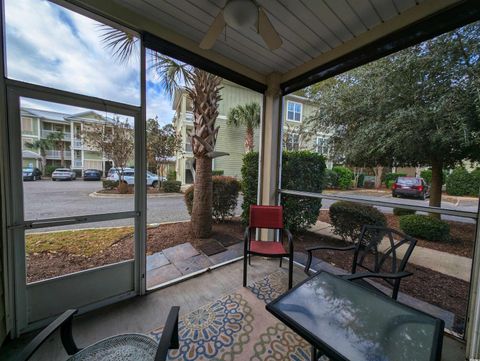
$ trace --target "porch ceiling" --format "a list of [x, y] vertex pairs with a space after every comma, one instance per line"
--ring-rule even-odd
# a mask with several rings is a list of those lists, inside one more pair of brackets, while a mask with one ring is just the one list
[[265, 10], [270, 20], [284, 42], [278, 50], [270, 51], [253, 27], [242, 31], [238, 31], [229, 27], [219, 37], [211, 50], [201, 50], [198, 45], [215, 17], [228, 0], [66, 0], [81, 6], [131, 27], [141, 32], [145, 31], [246, 77], [261, 84], [266, 84], [268, 75], [275, 72], [281, 73], [281, 83], [287, 83], [385, 37], [443, 11], [463, 3], [471, 3], [475, 1], [449, 0], [255, 0]]

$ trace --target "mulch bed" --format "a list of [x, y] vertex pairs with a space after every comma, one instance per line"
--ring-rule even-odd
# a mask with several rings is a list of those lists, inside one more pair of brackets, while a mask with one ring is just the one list
[[[451, 237], [450, 241], [435, 242], [417, 238], [417, 246], [424, 247], [456, 255], [472, 258], [473, 252], [473, 247], [475, 239], [475, 224], [452, 221], [447, 221], [450, 225], [450, 231]], [[387, 221], [389, 227], [401, 231], [399, 225], [399, 217], [392, 214], [385, 214]], [[321, 210], [318, 220], [325, 222], [330, 223], [329, 210]]]
[[[27, 257], [27, 281], [32, 282], [46, 279], [126, 260], [133, 259], [133, 237], [126, 237], [102, 252], [90, 257], [86, 257], [73, 255], [63, 252], [44, 252], [32, 254]], [[192, 232], [190, 222], [180, 222], [178, 223], [166, 224], [147, 229], [147, 254], [152, 254], [177, 245], [182, 243], [189, 242], [198, 249], [198, 245], [202, 244], [202, 240], [195, 238]], [[225, 247], [242, 241], [243, 237], [244, 227], [238, 219], [234, 219], [223, 223], [213, 224], [212, 238], [216, 239]]]
[[[438, 306], [454, 313], [457, 317], [458, 331], [462, 330], [467, 304], [469, 284], [460, 280], [419, 266], [409, 265], [406, 269], [415, 275], [402, 280], [400, 291], [424, 301]], [[29, 256], [27, 267], [28, 282], [45, 279], [116, 262], [133, 258], [133, 237], [126, 237], [101, 253], [89, 258], [69, 255], [61, 252], [51, 253], [44, 252]], [[148, 229], [147, 253], [151, 254], [185, 242], [189, 242], [198, 249], [203, 240], [195, 238], [192, 232], [190, 222], [181, 222], [177, 223], [167, 224]], [[243, 241], [244, 227], [238, 218], [222, 223], [214, 224], [212, 237], [226, 246]], [[294, 236], [295, 251], [302, 251], [309, 247], [321, 244], [339, 246], [344, 246], [346, 242], [333, 238], [321, 236], [310, 232]], [[316, 253], [315, 256], [335, 266], [350, 271], [352, 258], [344, 252], [325, 251]], [[321, 218], [325, 219], [325, 215], [321, 214]]]

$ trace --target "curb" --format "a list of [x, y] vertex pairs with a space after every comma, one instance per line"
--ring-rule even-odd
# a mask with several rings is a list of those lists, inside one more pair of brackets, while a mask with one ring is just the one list
[[[110, 194], [95, 192], [89, 193], [89, 197], [96, 198], [117, 199], [126, 199], [133, 198], [135, 194]], [[184, 195], [182, 193], [164, 194], [156, 194], [152, 193], [154, 194], [147, 194], [147, 198], [167, 198], [180, 197]]]

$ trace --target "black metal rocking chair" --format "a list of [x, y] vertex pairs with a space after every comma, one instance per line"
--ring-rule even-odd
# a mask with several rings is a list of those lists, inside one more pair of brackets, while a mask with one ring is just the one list
[[[416, 239], [390, 228], [369, 225], [365, 225], [362, 229], [360, 236], [357, 242], [351, 246], [343, 247], [317, 246], [306, 249], [308, 256], [304, 271], [306, 274], [311, 275], [310, 269], [313, 257], [313, 251], [320, 250], [349, 251], [353, 251], [353, 261], [351, 270], [351, 274], [343, 276], [344, 278], [380, 292], [375, 286], [365, 280], [367, 278], [380, 278], [393, 287], [391, 297], [397, 300], [401, 280], [406, 277], [413, 274], [404, 270], [416, 244]], [[378, 247], [385, 236], [389, 241], [389, 247], [379, 252]], [[406, 248], [401, 259], [397, 258], [399, 247]], [[358, 268], [364, 269], [362, 272], [358, 272]], [[396, 234], [397, 239], [393, 238]]]

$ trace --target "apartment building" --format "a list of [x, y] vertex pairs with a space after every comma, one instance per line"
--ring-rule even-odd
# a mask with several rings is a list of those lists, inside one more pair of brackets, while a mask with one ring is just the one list
[[[64, 148], [63, 155], [66, 167], [68, 167], [81, 172], [85, 169], [98, 169], [104, 171], [111, 167], [111, 162], [103, 156], [102, 152], [93, 149], [82, 141], [82, 130], [89, 125], [107, 122], [111, 120], [93, 111], [87, 111], [75, 114], [69, 114], [30, 108], [21, 108], [22, 155], [24, 167], [31, 166], [42, 168], [42, 152], [40, 148], [33, 148], [29, 145], [40, 139], [46, 139], [50, 134], [59, 132], [63, 134]], [[51, 145], [45, 150], [46, 160], [46, 165], [61, 166], [61, 150], [57, 147]]]
[[[213, 170], [223, 171], [224, 175], [241, 178], [241, 167], [244, 154], [245, 127], [236, 127], [226, 124], [229, 111], [236, 106], [254, 102], [262, 106], [263, 100], [262, 95], [253, 91], [228, 81], [223, 81], [221, 92], [222, 101], [220, 102], [219, 115], [216, 123], [220, 128], [216, 145], [216, 151], [229, 153], [229, 155], [213, 159]], [[291, 94], [285, 97], [284, 128], [284, 149], [291, 150], [301, 150], [306, 149], [319, 152], [327, 157], [327, 166], [332, 167], [332, 162], [328, 161], [329, 152], [328, 139], [331, 134], [327, 132], [311, 132], [303, 122], [316, 110], [307, 98]], [[194, 177], [192, 148], [188, 134], [193, 127], [192, 104], [184, 90], [174, 93], [172, 108], [175, 112], [173, 122], [175, 127], [182, 137], [182, 148], [176, 158], [176, 164], [177, 180], [185, 184], [193, 183]], [[254, 132], [255, 151], [259, 146], [259, 127]]]

